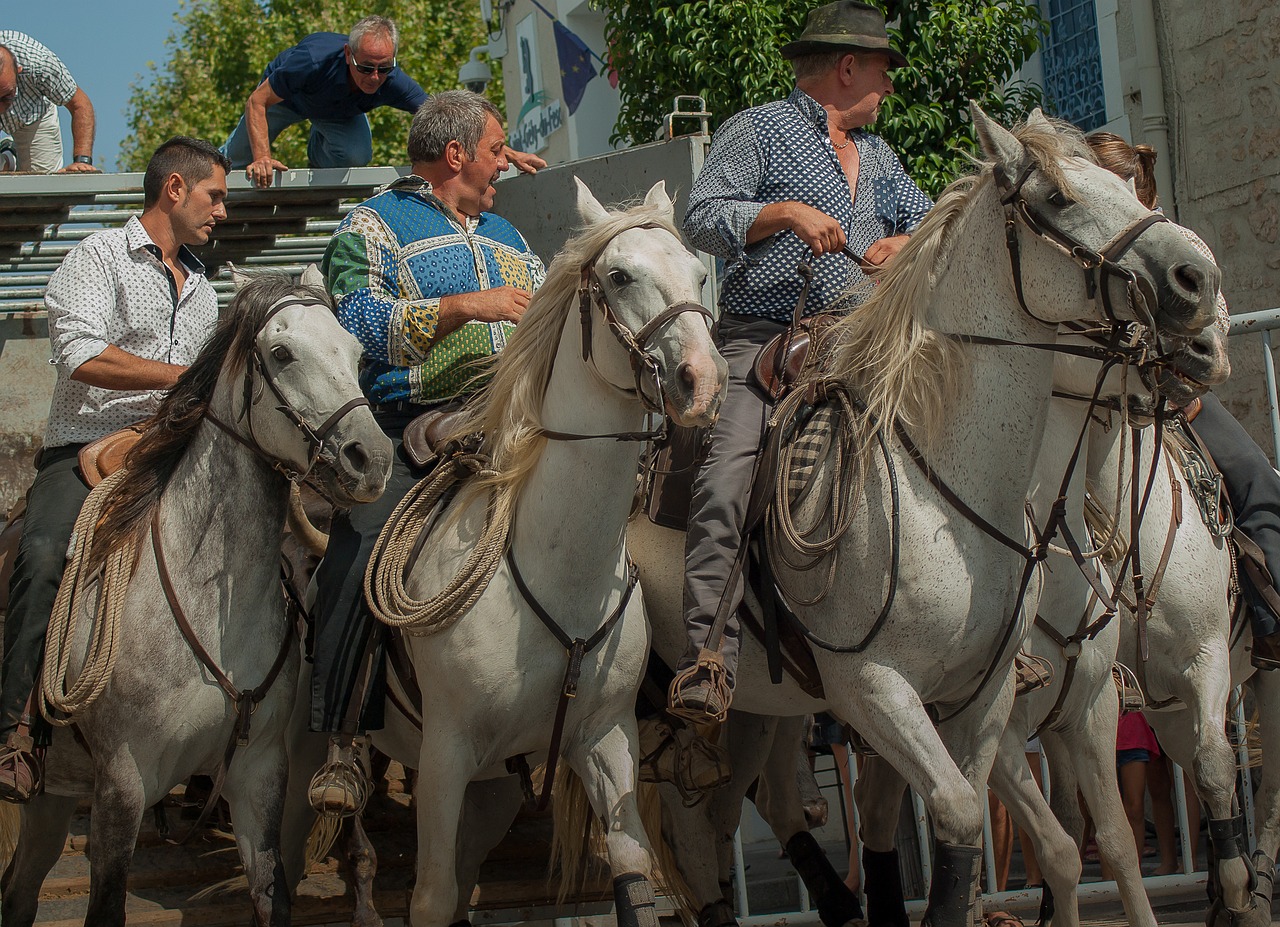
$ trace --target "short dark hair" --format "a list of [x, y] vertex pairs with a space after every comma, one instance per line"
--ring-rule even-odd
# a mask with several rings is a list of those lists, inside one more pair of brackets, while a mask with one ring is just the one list
[[409, 132], [407, 147], [411, 163], [431, 163], [440, 159], [450, 141], [458, 141], [469, 158], [475, 158], [479, 141], [485, 130], [490, 115], [501, 124], [501, 113], [488, 99], [469, 90], [448, 90], [428, 96], [414, 115]]
[[143, 181], [144, 209], [154, 205], [160, 198], [165, 183], [170, 175], [177, 173], [188, 186], [194, 186], [211, 175], [215, 166], [220, 166], [228, 174], [231, 170], [231, 162], [218, 148], [205, 140], [184, 136], [175, 136], [158, 147], [148, 162]]

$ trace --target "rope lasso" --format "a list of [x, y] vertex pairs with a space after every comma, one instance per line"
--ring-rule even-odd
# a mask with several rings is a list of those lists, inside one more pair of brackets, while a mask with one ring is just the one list
[[438, 504], [457, 484], [472, 477], [493, 475], [490, 458], [477, 452], [461, 452], [442, 460], [430, 474], [417, 483], [397, 506], [380, 533], [365, 572], [364, 583], [365, 597], [374, 616], [383, 623], [420, 637], [443, 631], [463, 616], [483, 594], [496, 571], [506, 549], [513, 512], [511, 493], [490, 494], [484, 530], [458, 571], [441, 592], [426, 601], [414, 598], [405, 587], [406, 574], [420, 547], [420, 540]]
[[[88, 496], [75, 522], [72, 549], [50, 620], [39, 695], [40, 711], [52, 725], [63, 727], [73, 723], [75, 715], [87, 709], [104, 691], [111, 677], [118, 655], [119, 629], [127, 592], [137, 559], [138, 541], [132, 537], [109, 552], [100, 568], [86, 575], [85, 566], [107, 502], [115, 488], [129, 478], [128, 469], [121, 469], [101, 482]], [[84, 662], [73, 684], [69, 681], [70, 665], [81, 618], [86, 609], [86, 598], [97, 581], [98, 599]]]

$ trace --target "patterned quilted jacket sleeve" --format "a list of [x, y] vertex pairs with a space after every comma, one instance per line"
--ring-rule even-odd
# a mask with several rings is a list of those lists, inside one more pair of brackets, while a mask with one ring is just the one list
[[406, 293], [417, 293], [411, 282], [407, 288], [402, 283], [398, 240], [379, 215], [372, 209], [357, 206], [343, 221], [335, 233], [325, 253], [323, 269], [338, 310], [338, 318], [343, 327], [357, 337], [369, 358], [397, 366], [414, 366], [424, 362], [434, 340], [439, 317], [439, 298], [406, 298]]

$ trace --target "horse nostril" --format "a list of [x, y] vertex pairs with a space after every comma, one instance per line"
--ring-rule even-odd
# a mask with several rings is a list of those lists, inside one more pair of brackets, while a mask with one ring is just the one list
[[363, 473], [369, 465], [369, 457], [362, 443], [358, 441], [351, 441], [343, 446], [341, 452], [343, 459], [351, 471], [355, 473]]
[[1175, 285], [1181, 290], [1198, 298], [1204, 287], [1205, 281], [1204, 272], [1198, 267], [1192, 264], [1181, 264], [1172, 269], [1172, 275]]
[[678, 376], [681, 382], [692, 391], [696, 387], [697, 379], [697, 374], [693, 367], [690, 363], [686, 362], [680, 365], [677, 371]]

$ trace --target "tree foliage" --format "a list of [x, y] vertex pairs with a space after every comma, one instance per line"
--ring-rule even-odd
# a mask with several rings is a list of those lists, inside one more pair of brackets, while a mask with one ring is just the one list
[[[1038, 47], [1045, 27], [1034, 0], [930, 0], [884, 0], [879, 4], [891, 23], [890, 36], [909, 64], [894, 71], [895, 94], [887, 100], [874, 127], [900, 155], [908, 171], [926, 192], [935, 194], [968, 165], [966, 153], [975, 149], [967, 102], [973, 99], [1005, 123], [1021, 117], [1041, 101], [1039, 88], [1023, 82], [1008, 84], [1018, 69]], [[718, 0], [714, 3], [659, 0], [593, 0], [608, 16], [607, 38], [621, 93], [621, 106], [613, 141], [649, 141], [656, 136], [676, 94], [699, 93], [707, 102], [714, 126], [741, 109], [784, 97], [794, 84], [790, 66], [779, 54], [780, 46], [800, 35], [807, 14], [819, 0]]]
[[[119, 161], [123, 170], [142, 170], [155, 147], [171, 136], [181, 134], [204, 138], [222, 145], [242, 114], [245, 100], [260, 82], [263, 69], [278, 53], [314, 31], [344, 32], [373, 9], [366, 0], [184, 0], [167, 43], [169, 59], [133, 84], [126, 114], [133, 131], [122, 143]], [[401, 32], [397, 63], [429, 92], [457, 87], [457, 68], [467, 60], [471, 48], [484, 42], [486, 35], [475, 0], [380, 0], [375, 11], [395, 19]], [[369, 114], [373, 135], [373, 164], [397, 164], [406, 162], [405, 143], [411, 115], [389, 107], [380, 107]], [[290, 167], [306, 165], [307, 126], [305, 122], [285, 130], [273, 145], [273, 154]], [[501, 109], [504, 98], [499, 75], [486, 93]]]

